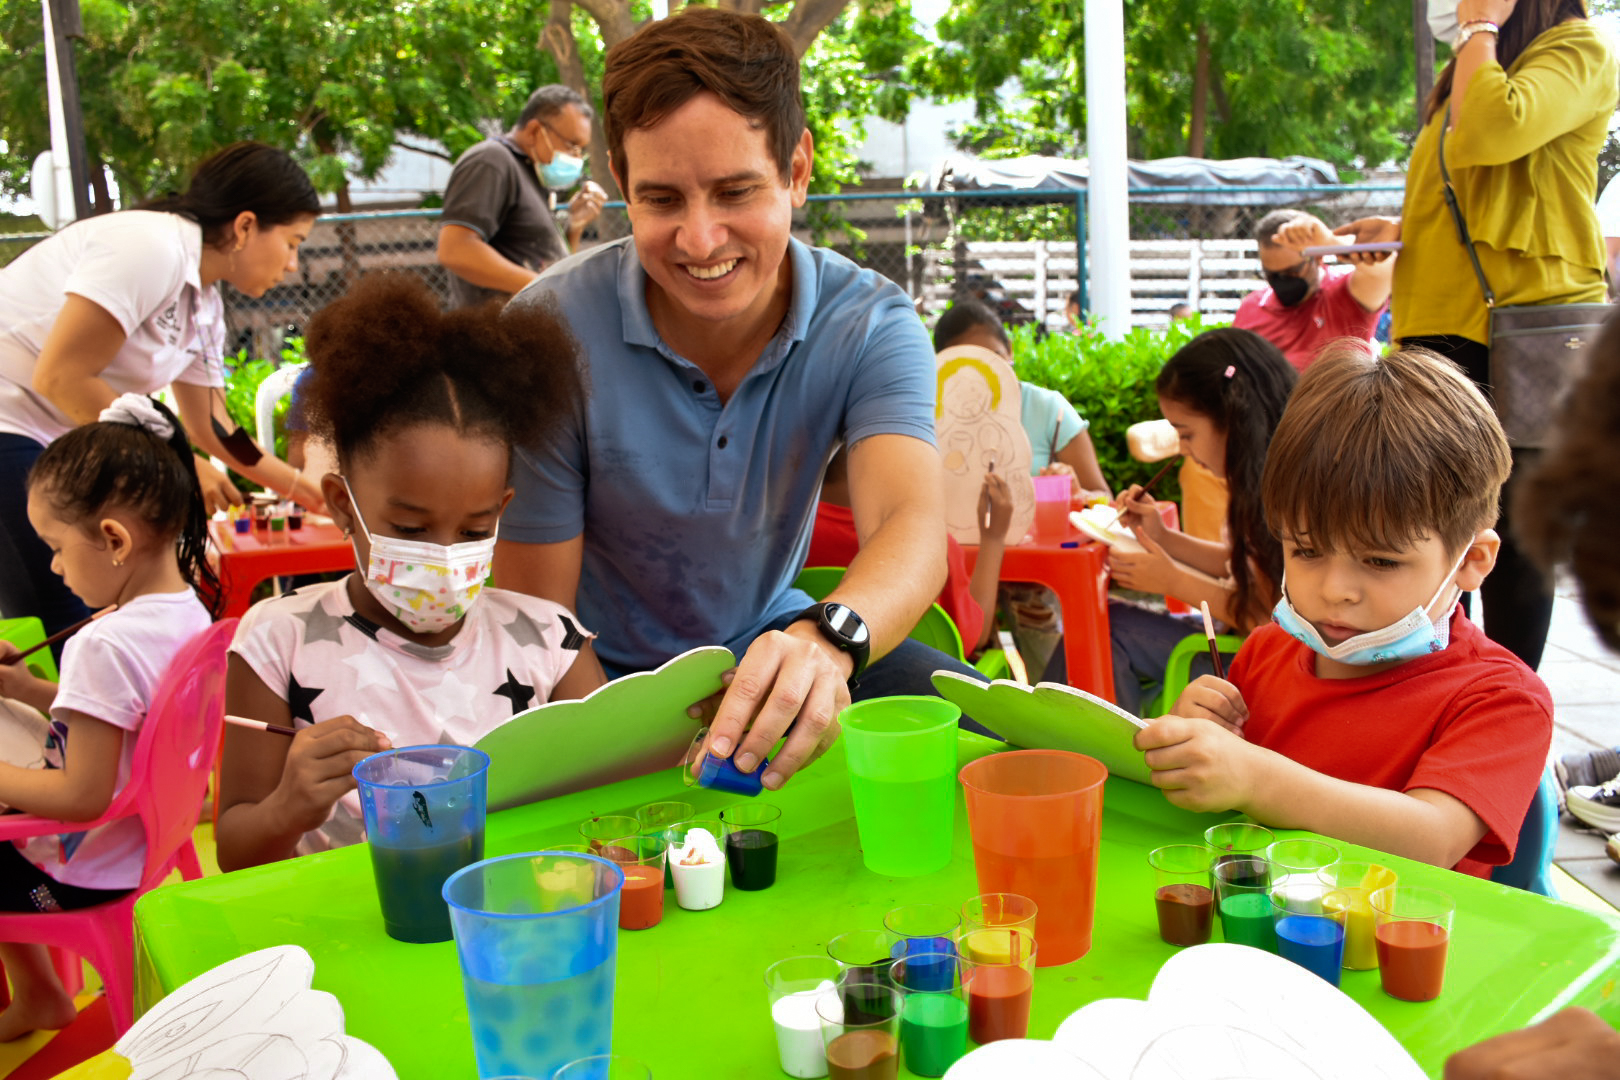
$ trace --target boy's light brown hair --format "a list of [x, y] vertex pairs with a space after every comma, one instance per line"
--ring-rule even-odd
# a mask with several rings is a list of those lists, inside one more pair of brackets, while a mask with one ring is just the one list
[[1470, 379], [1454, 363], [1423, 349], [1398, 349], [1380, 359], [1360, 340], [1344, 339], [1328, 346], [1300, 379], [1271, 441], [1262, 482], [1267, 525], [1278, 535], [1305, 539], [1317, 551], [1400, 551], [1427, 537], [1439, 537], [1449, 555], [1459, 554], [1479, 530], [1492, 526], [1498, 517], [1500, 492], [1511, 468], [1509, 448], [1492, 408]]
[[784, 182], [789, 176], [793, 154], [806, 128], [798, 59], [791, 40], [779, 26], [760, 16], [693, 5], [666, 19], [654, 21], [608, 50], [602, 86], [605, 136], [618, 180], [629, 194], [630, 168], [622, 145], [627, 132], [653, 127], [698, 94], [711, 92], [765, 133], [769, 150]]

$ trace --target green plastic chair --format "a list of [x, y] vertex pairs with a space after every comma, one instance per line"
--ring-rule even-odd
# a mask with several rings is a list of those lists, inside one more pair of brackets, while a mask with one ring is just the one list
[[[35, 617], [22, 617], [9, 619], [0, 619], [0, 640], [8, 641], [21, 650], [26, 650], [44, 641], [46, 637], [42, 621]], [[23, 661], [36, 676], [54, 682], [59, 680], [58, 669], [50, 649], [42, 649]]]
[[[1168, 659], [1160, 693], [1143, 704], [1141, 717], [1149, 719], [1163, 715], [1175, 702], [1190, 681], [1190, 667], [1194, 657], [1207, 654], [1208, 642], [1203, 634], [1191, 634], [1179, 641]], [[1237, 652], [1244, 639], [1234, 635], [1216, 635], [1216, 647], [1223, 656], [1229, 657]]]
[[[966, 663], [966, 654], [959, 630], [944, 609], [934, 602], [908, 637]], [[837, 585], [848, 568], [838, 567], [805, 567], [795, 581], [795, 585], [816, 600], [824, 599]], [[991, 679], [1008, 677], [1010, 670], [1004, 651], [999, 649], [985, 650], [974, 667]]]

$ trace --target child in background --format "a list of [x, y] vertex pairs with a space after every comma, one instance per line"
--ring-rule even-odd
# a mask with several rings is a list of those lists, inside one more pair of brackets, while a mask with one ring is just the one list
[[372, 275], [313, 318], [306, 342], [314, 373], [304, 397], [312, 435], [334, 445], [341, 473], [321, 478], [333, 520], [353, 539], [361, 572], [258, 604], [243, 619], [231, 650], [226, 702], [232, 714], [299, 729], [296, 737], [227, 727], [217, 833], [220, 864], [230, 870], [363, 840], [363, 825], [351, 769], [360, 758], [394, 745], [437, 743], [471, 744], [518, 712], [553, 699], [581, 697], [606, 681], [583, 630], [570, 612], [547, 600], [483, 586], [490, 569], [499, 519], [513, 492], [508, 480], [514, 447], [535, 447], [582, 399], [578, 345], [559, 316], [541, 306], [502, 314], [497, 304], [447, 313], [414, 275]]
[[1269, 826], [1303, 829], [1478, 876], [1512, 859], [1520, 828], [1544, 767], [1551, 736], [1551, 698], [1533, 671], [1482, 633], [1459, 609], [1460, 593], [1476, 589], [1492, 569], [1500, 542], [1492, 526], [1510, 461], [1507, 444], [1489, 404], [1457, 366], [1423, 350], [1399, 350], [1380, 360], [1362, 343], [1346, 339], [1328, 348], [1302, 378], [1271, 443], [1262, 485], [1267, 522], [1283, 541], [1285, 570], [1274, 625], [1256, 630], [1235, 658], [1229, 682], [1205, 676], [1184, 691], [1173, 712], [1137, 734], [1155, 782], [1175, 804], [1198, 810], [1238, 810]]
[[[1033, 475], [1069, 475], [1075, 499], [1083, 503], [1111, 498], [1111, 491], [1102, 474], [1089, 433], [1089, 422], [1080, 417], [1072, 404], [1059, 392], [1020, 381], [1022, 426], [1030, 439]], [[997, 315], [987, 306], [972, 299], [960, 299], [940, 317], [933, 334], [936, 353], [957, 345], [974, 345], [998, 354], [1010, 367], [1014, 362], [1009, 339]]]
[[[61, 821], [84, 822], [101, 816], [128, 779], [135, 745], [157, 684], [177, 652], [212, 621], [196, 590], [217, 606], [219, 585], [204, 559], [207, 517], [187, 436], [170, 410], [140, 395], [125, 394], [100, 414], [100, 421], [73, 429], [46, 447], [28, 476], [28, 520], [52, 552], [52, 568], [79, 599], [92, 609], [117, 608], [79, 631], [64, 647], [59, 685], [40, 679], [14, 660], [17, 647], [0, 641], [0, 693], [33, 706], [51, 717], [43, 770], [0, 764], [0, 803], [19, 811]], [[35, 913], [78, 909], [117, 899], [139, 885], [147, 853], [142, 822], [127, 818], [91, 830], [0, 844], [0, 910]], [[77, 1010], [53, 970], [45, 945], [0, 943], [0, 959], [13, 986], [12, 1004], [0, 1016], [0, 1041], [10, 1041], [40, 1029], [59, 1029], [73, 1022]]]
[[[1162, 413], [1181, 436], [1182, 452], [1228, 484], [1225, 542], [1211, 542], [1165, 527], [1157, 502], [1134, 485], [1118, 499], [1122, 519], [1146, 549], [1144, 554], [1110, 553], [1113, 583], [1122, 588], [1173, 597], [1193, 606], [1207, 601], [1214, 617], [1241, 634], [1266, 621], [1277, 598], [1282, 566], [1282, 549], [1267, 527], [1261, 499], [1261, 481], [1270, 441], [1299, 376], [1277, 348], [1250, 331], [1221, 327], [1195, 336], [1167, 362], [1155, 382]], [[1185, 636], [1203, 631], [1201, 622], [1115, 600], [1108, 605], [1117, 704], [1134, 713], [1159, 689], [1170, 653]], [[1192, 674], [1213, 673], [1209, 660], [1202, 653], [1193, 660]]]
[[[995, 607], [999, 573], [1012, 513], [1012, 497], [1005, 480], [991, 473], [981, 491], [979, 515], [981, 537], [977, 561], [970, 576], [960, 543], [947, 535], [947, 579], [937, 601], [961, 633], [964, 649], [970, 659], [988, 646], [995, 633]], [[827, 467], [805, 565], [809, 567], [847, 567], [861, 547], [850, 504], [846, 452], [839, 450]]]

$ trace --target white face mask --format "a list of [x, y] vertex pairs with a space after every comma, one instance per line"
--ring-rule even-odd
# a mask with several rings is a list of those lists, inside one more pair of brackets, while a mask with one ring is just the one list
[[1460, 0], [1427, 0], [1427, 19], [1431, 33], [1437, 41], [1450, 45], [1455, 41], [1459, 28], [1457, 10]]
[[465, 617], [480, 594], [491, 569], [496, 542], [494, 533], [487, 539], [446, 546], [426, 542], [373, 535], [365, 523], [346, 478], [342, 478], [357, 520], [369, 543], [369, 552], [363, 584], [382, 605], [413, 633], [424, 634], [446, 630]]

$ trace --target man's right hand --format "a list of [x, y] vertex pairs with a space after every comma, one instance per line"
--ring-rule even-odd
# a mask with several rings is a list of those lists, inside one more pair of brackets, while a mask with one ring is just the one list
[[[1395, 242], [1401, 239], [1401, 222], [1399, 218], [1379, 217], [1368, 217], [1350, 222], [1333, 229], [1334, 236], [1348, 236], [1356, 244]], [[1335, 258], [1358, 265], [1372, 265], [1387, 260], [1394, 252], [1382, 251], [1338, 254]]]
[[366, 757], [391, 748], [391, 741], [383, 734], [362, 724], [351, 716], [341, 716], [300, 729], [292, 739], [276, 794], [284, 820], [297, 826], [300, 832], [309, 832], [324, 823], [338, 799], [358, 786], [352, 775], [353, 766]]
[[707, 744], [708, 751], [731, 760], [744, 773], [752, 772], [791, 726], [786, 743], [772, 760], [762, 782], [774, 791], [800, 769], [815, 761], [836, 739], [840, 730], [837, 717], [850, 702], [848, 683], [854, 660], [831, 645], [809, 621], [800, 621], [783, 631], [769, 631], [755, 639], [737, 668], [717, 708]]

